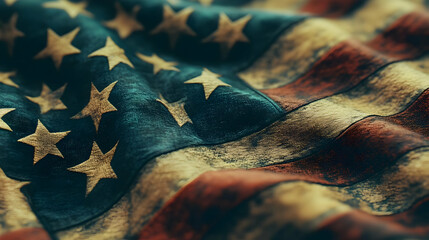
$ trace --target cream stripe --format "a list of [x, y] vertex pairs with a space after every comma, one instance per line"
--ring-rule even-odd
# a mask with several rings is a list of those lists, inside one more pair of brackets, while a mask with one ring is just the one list
[[242, 6], [244, 7], [251, 8], [256, 8], [259, 10], [268, 10], [276, 12], [295, 12], [299, 10], [308, 0], [253, 0], [247, 4]]
[[239, 73], [239, 76], [250, 85], [257, 89], [265, 89], [278, 87], [294, 81], [305, 72], [308, 71], [315, 62], [335, 45], [344, 40], [350, 38], [349, 34], [339, 28], [328, 19], [310, 18], [300, 23], [288, 30], [258, 59], [247, 69]]
[[4, 173], [2, 169], [0, 169], [0, 235], [11, 231], [16, 230], [27, 227], [41, 227], [41, 225], [38, 221], [36, 217], [33, 213], [25, 197], [20, 190], [20, 189], [29, 182], [22, 182], [8, 178]]
[[[335, 95], [331, 97], [327, 98], [328, 101], [369, 115], [373, 114], [378, 115], [389, 115], [394, 114], [401, 110], [417, 96], [422, 93], [425, 89], [429, 87], [429, 76], [415, 69], [411, 64], [405, 62], [390, 65], [378, 74], [349, 91], [343, 94]], [[423, 61], [415, 61], [418, 62], [423, 62], [427, 59]]]
[[308, 71], [316, 61], [338, 43], [347, 39], [355, 39], [363, 41], [368, 41], [385, 28], [402, 16], [410, 12], [417, 10], [422, 7], [422, 3], [418, 4], [418, 1], [392, 0], [387, 4], [384, 0], [371, 0], [364, 6], [347, 18], [335, 19], [330, 19], [310, 18], [300, 23], [288, 30], [257, 60], [247, 69], [239, 73], [239, 76], [250, 85], [257, 89], [265, 89], [278, 87], [294, 81]]
[[423, 148], [418, 150], [411, 152], [399, 160], [397, 165], [387, 170], [382, 174], [378, 175], [367, 180], [351, 186], [343, 188], [333, 188], [333, 190], [350, 195], [357, 199], [361, 199], [361, 203], [357, 206], [353, 206], [369, 213], [379, 215], [386, 215], [401, 212], [412, 206], [412, 204], [420, 198], [429, 194], [429, 148]]
[[[254, 0], [243, 6], [242, 7], [256, 8], [260, 10], [281, 11], [292, 11], [297, 12], [310, 0]], [[389, 5], [385, 3], [381, 6], [382, 1], [376, 1], [372, 0], [364, 6], [361, 6], [362, 10], [358, 9], [357, 11], [361, 11], [361, 12], [365, 11], [369, 12], [375, 9], [367, 9], [365, 8], [377, 7], [377, 9], [390, 8], [390, 9], [395, 8], [395, 4], [398, 4], [394, 1], [391, 1], [394, 5], [386, 6]], [[407, 0], [412, 4], [424, 6], [424, 0]], [[367, 14], [368, 19], [371, 19], [375, 21], [378, 21], [382, 18], [378, 17], [374, 17], [374, 15]]]
[[420, 60], [416, 61], [412, 61], [408, 62], [409, 65], [415, 69], [419, 71], [428, 75], [429, 75], [429, 55], [421, 58]]
[[359, 10], [349, 17], [332, 20], [339, 28], [343, 29], [351, 34], [353, 38], [362, 41], [368, 41], [376, 36], [380, 31], [388, 26], [402, 16], [406, 14], [420, 9], [425, 4], [421, 1], [395, 0], [390, 0], [388, 3], [384, 0], [371, 0]]

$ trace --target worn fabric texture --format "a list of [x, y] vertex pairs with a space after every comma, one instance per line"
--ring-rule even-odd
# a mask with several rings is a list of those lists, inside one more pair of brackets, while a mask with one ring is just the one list
[[0, 240], [25, 239], [49, 240], [110, 239], [411, 239], [429, 239], [429, 9], [429, 1], [421, 0], [0, 0]]

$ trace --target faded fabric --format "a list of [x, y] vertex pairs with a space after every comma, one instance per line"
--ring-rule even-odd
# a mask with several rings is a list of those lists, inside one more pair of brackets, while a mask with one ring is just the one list
[[428, 2], [422, 0], [92, 0], [0, 0], [0, 239], [266, 239], [429, 239], [429, 21]]

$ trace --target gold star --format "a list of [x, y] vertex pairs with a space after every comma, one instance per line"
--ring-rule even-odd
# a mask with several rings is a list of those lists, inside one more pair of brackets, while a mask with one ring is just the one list
[[220, 43], [222, 56], [225, 57], [227, 56], [229, 52], [237, 42], [249, 42], [249, 40], [243, 33], [244, 28], [251, 19], [251, 15], [248, 15], [239, 19], [232, 23], [227, 14], [221, 13], [219, 18], [218, 29], [213, 33], [202, 41], [205, 42], [216, 42]]
[[212, 5], [210, 4], [214, 1], [212, 0], [197, 0], [201, 3], [200, 4], [207, 6]]
[[14, 4], [17, 0], [5, 0], [6, 5], [10, 6]]
[[170, 70], [180, 72], [180, 70], [175, 67], [178, 63], [174, 62], [168, 62], [164, 60], [155, 54], [153, 54], [150, 57], [139, 53], [137, 53], [137, 56], [142, 60], [150, 64], [153, 64], [153, 73], [156, 74], [160, 71], [163, 70]]
[[164, 105], [173, 117], [179, 126], [181, 127], [188, 122], [192, 124], [193, 123], [191, 119], [189, 117], [184, 107], [184, 105], [183, 101], [179, 101], [171, 103], [164, 99], [162, 95], [160, 93], [160, 99], [156, 99], [156, 100]]
[[19, 86], [13, 82], [10, 78], [11, 76], [15, 76], [16, 74], [16, 72], [0, 72], [0, 83], [2, 83], [6, 85], [18, 88]]
[[2, 129], [7, 130], [12, 132], [12, 130], [2, 119], [2, 117], [10, 112], [15, 110], [15, 108], [0, 108], [0, 129]]
[[170, 41], [170, 45], [173, 49], [177, 42], [177, 40], [180, 34], [186, 34], [192, 36], [196, 36], [196, 34], [186, 23], [190, 15], [195, 11], [191, 8], [186, 8], [177, 13], [174, 12], [168, 5], [164, 5], [163, 10], [163, 20], [156, 28], [151, 31], [151, 34], [157, 34], [161, 32], [166, 32], [169, 36]]
[[56, 146], [56, 144], [60, 141], [71, 131], [50, 133], [46, 127], [42, 124], [40, 120], [38, 120], [38, 124], [34, 133], [30, 135], [20, 139], [18, 141], [32, 146], [35, 148], [34, 155], [34, 159], [33, 164], [35, 164], [49, 154], [64, 158], [62, 154]]
[[144, 28], [136, 19], [137, 13], [140, 9], [140, 7], [139, 6], [135, 6], [132, 11], [132, 16], [129, 16], [126, 11], [122, 8], [120, 4], [117, 2], [115, 6], [116, 6], [117, 14], [115, 18], [113, 20], [105, 22], [105, 25], [108, 27], [116, 30], [121, 38], [127, 38], [132, 32], [140, 30], [143, 30]]
[[108, 112], [117, 111], [117, 110], [108, 100], [111, 92], [117, 81], [115, 81], [100, 92], [99, 92], [92, 82], [91, 85], [90, 99], [87, 105], [79, 113], [72, 117], [72, 119], [79, 119], [84, 118], [90, 116], [92, 119], [94, 124], [97, 132], [103, 114]]
[[59, 69], [62, 62], [64, 56], [81, 53], [81, 51], [75, 47], [70, 44], [74, 39], [78, 32], [79, 32], [80, 28], [78, 27], [72, 31], [60, 37], [51, 29], [48, 29], [47, 34], [47, 46], [33, 58], [40, 59], [48, 57], [51, 57], [53, 60], [56, 68]]
[[101, 179], [108, 179], [106, 178], [116, 179], [117, 176], [111, 166], [111, 162], [117, 147], [118, 143], [110, 150], [104, 155], [95, 141], [94, 141], [89, 159], [82, 163], [73, 167], [66, 169], [73, 172], [82, 173], [86, 174], [87, 178], [86, 197], [91, 192]]
[[45, 84], [43, 84], [42, 89], [40, 96], [36, 97], [31, 97], [27, 96], [27, 99], [39, 105], [41, 113], [44, 114], [50, 111], [51, 110], [64, 110], [68, 108], [62, 103], [61, 98], [66, 87], [66, 85], [65, 85], [54, 91], [53, 91]]
[[77, 15], [82, 14], [90, 17], [93, 15], [92, 14], [84, 9], [87, 7], [87, 3], [85, 1], [77, 3], [68, 1], [69, 0], [59, 0], [57, 1], [47, 2], [43, 4], [44, 9], [45, 8], [52, 8], [64, 10], [71, 18], [75, 18]]
[[120, 63], [123, 63], [128, 65], [133, 68], [134, 68], [133, 64], [131, 63], [125, 54], [125, 52], [122, 48], [118, 47], [110, 37], [107, 37], [106, 43], [104, 47], [97, 50], [90, 54], [88, 57], [103, 56], [107, 58], [108, 60], [109, 66], [109, 70], [111, 70]]
[[207, 100], [215, 89], [221, 86], [231, 87], [231, 85], [225, 83], [218, 78], [222, 76], [214, 73], [205, 68], [204, 69], [201, 75], [185, 82], [185, 84], [202, 84], [203, 86], [204, 91], [205, 95], [205, 99]]
[[24, 36], [24, 34], [16, 28], [17, 21], [18, 17], [18, 14], [14, 13], [11, 17], [7, 23], [4, 23], [0, 22], [0, 41], [5, 41], [8, 47], [9, 54], [12, 55], [13, 51], [14, 43], [15, 38]]

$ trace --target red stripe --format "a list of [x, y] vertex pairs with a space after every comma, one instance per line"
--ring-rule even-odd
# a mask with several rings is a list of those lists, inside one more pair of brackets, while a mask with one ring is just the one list
[[321, 58], [315, 64], [309, 72], [294, 82], [279, 88], [260, 90], [265, 94], [278, 103], [288, 112], [310, 102], [329, 96], [341, 91], [351, 88], [367, 77], [381, 67], [388, 63], [388, 60], [382, 57], [373, 50], [362, 44], [352, 41], [346, 41], [340, 43], [334, 47]]
[[322, 16], [331, 18], [340, 17], [348, 13], [357, 6], [366, 1], [362, 0], [309, 0], [301, 9], [300, 11]]
[[319, 153], [297, 161], [258, 168], [272, 172], [302, 175], [309, 175], [317, 179], [320, 183], [341, 185], [342, 184], [349, 184], [369, 176], [382, 169], [392, 164], [400, 156], [413, 149], [424, 146], [428, 146], [429, 142], [427, 138], [429, 135], [429, 90], [426, 90], [412, 105], [403, 112], [390, 117], [370, 117], [362, 120], [354, 124], [335, 140], [330, 148]]
[[51, 239], [48, 234], [44, 229], [40, 228], [24, 228], [14, 231], [10, 232], [0, 236], [0, 240], [49, 240]]
[[289, 180], [310, 180], [310, 178], [268, 173], [260, 171], [230, 170], [206, 172], [184, 187], [171, 199], [164, 206], [141, 231], [140, 239], [154, 239], [158, 240], [171, 239], [179, 239], [184, 240], [197, 239], [201, 239], [204, 233], [231, 209], [235, 207], [243, 201], [258, 192], [274, 184]]
[[344, 214], [325, 221], [316, 232], [307, 237], [309, 239], [333, 239], [340, 240], [381, 239], [389, 239], [393, 238], [398, 239], [414, 237], [428, 236], [429, 232], [429, 197], [417, 203], [412, 209], [401, 213], [389, 216], [375, 216], [359, 211], [355, 211]]
[[265, 94], [278, 103], [288, 112], [313, 101], [345, 91], [352, 88], [380, 68], [394, 61], [415, 58], [429, 50], [429, 23], [429, 14], [420, 12], [413, 12], [400, 18], [385, 31], [369, 43], [365, 44], [348, 40], [340, 43], [331, 49], [320, 59], [316, 62], [310, 71], [296, 81], [279, 88], [260, 90]]
[[401, 125], [415, 132], [424, 136], [429, 137], [429, 90], [425, 90], [418, 99], [411, 104], [412, 105], [402, 112], [386, 118], [385, 119], [396, 124]]
[[403, 16], [399, 19], [381, 34], [367, 44], [369, 46], [386, 55], [400, 59], [414, 58], [419, 56], [429, 50], [429, 13], [425, 12], [414, 12]]
[[340, 185], [347, 185], [370, 176], [395, 162], [397, 158], [411, 150], [425, 146], [429, 146], [429, 141], [424, 137], [418, 134], [400, 126], [386, 121], [377, 117], [370, 117], [356, 123], [332, 143], [332, 147], [319, 153], [297, 161], [288, 163], [280, 164], [259, 168], [265, 170], [273, 172], [302, 175], [309, 175], [319, 179], [320, 183]]

